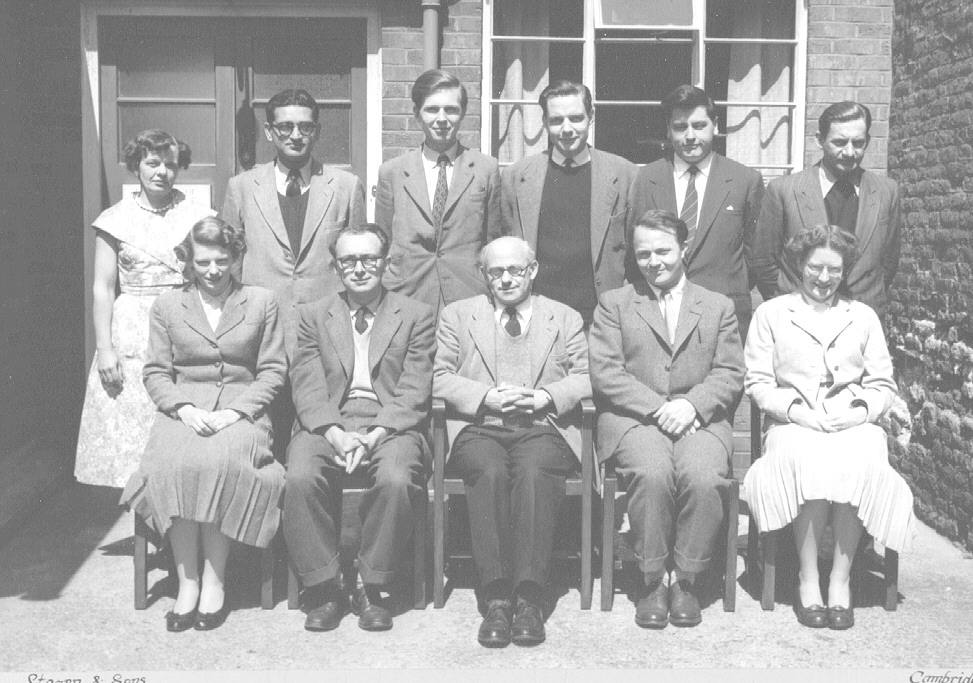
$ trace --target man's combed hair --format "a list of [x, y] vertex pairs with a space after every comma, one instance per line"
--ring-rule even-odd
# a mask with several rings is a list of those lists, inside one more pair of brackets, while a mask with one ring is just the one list
[[866, 125], [866, 134], [870, 131], [871, 119], [871, 113], [867, 106], [851, 101], [843, 101], [831, 105], [825, 109], [819, 118], [819, 134], [822, 136], [827, 136], [833, 123], [857, 120], [864, 120]]
[[[662, 230], [675, 236], [680, 245], [685, 245], [688, 240], [688, 225], [671, 212], [662, 210], [649, 210], [642, 215], [636, 223], [635, 227], [640, 227], [650, 229]], [[631, 243], [629, 248], [634, 248]]]
[[388, 257], [390, 242], [388, 235], [384, 232], [380, 226], [374, 223], [364, 223], [360, 224], [343, 226], [337, 233], [330, 243], [329, 248], [332, 258], [336, 258], [336, 246], [340, 238], [344, 235], [353, 235], [374, 234], [380, 241], [381, 258]]
[[303, 89], [287, 89], [274, 95], [267, 103], [265, 107], [266, 121], [271, 124], [275, 122], [275, 113], [276, 109], [289, 106], [305, 107], [311, 109], [313, 121], [317, 123], [319, 116], [319, 105], [311, 94]]
[[545, 119], [548, 115], [548, 103], [551, 98], [577, 95], [582, 97], [585, 109], [589, 116], [593, 113], [593, 104], [592, 95], [589, 88], [583, 83], [562, 79], [550, 83], [541, 93], [538, 101]]
[[420, 110], [428, 97], [437, 91], [445, 89], [459, 89], [461, 110], [465, 116], [468, 99], [466, 88], [456, 76], [448, 72], [438, 69], [430, 69], [419, 76], [413, 85], [411, 91], [411, 97], [416, 113]]

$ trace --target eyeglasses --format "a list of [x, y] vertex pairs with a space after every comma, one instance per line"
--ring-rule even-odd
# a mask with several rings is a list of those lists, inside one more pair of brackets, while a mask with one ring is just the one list
[[828, 266], [813, 264], [806, 264], [805, 267], [809, 273], [815, 277], [818, 277], [825, 273], [831, 279], [838, 279], [842, 277], [843, 273], [843, 267], [839, 266]]
[[292, 122], [286, 122], [273, 123], [269, 126], [280, 136], [286, 138], [290, 137], [296, 128], [302, 137], [307, 137], [313, 134], [317, 128], [317, 123], [311, 122], [301, 122], [296, 124]]
[[370, 255], [351, 255], [335, 259], [340, 268], [345, 271], [354, 271], [359, 261], [366, 270], [376, 270], [384, 258], [382, 256]]
[[504, 273], [508, 273], [512, 277], [516, 278], [524, 275], [530, 269], [530, 265], [522, 266], [511, 265], [506, 267], [495, 267], [486, 269], [486, 273], [491, 280], [496, 280], [501, 279]]

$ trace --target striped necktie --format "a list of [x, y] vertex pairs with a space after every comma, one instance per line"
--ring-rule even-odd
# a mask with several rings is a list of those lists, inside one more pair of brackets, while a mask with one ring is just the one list
[[446, 203], [448, 193], [447, 174], [447, 167], [451, 164], [448, 155], [444, 154], [440, 154], [437, 161], [437, 166], [439, 170], [432, 209], [433, 215], [433, 222], [436, 228], [440, 228]]
[[695, 178], [699, 171], [698, 167], [694, 165], [690, 165], [688, 169], [689, 178], [684, 201], [679, 217], [687, 225], [688, 231], [688, 237], [687, 244], [692, 243], [695, 236], [698, 219], [698, 197], [695, 182]]

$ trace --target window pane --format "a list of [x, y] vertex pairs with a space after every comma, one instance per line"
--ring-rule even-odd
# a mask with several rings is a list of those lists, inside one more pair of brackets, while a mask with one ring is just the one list
[[215, 39], [211, 31], [207, 33], [208, 22], [198, 23], [175, 19], [119, 19], [106, 24], [107, 37], [114, 44], [107, 51], [117, 64], [118, 82], [118, 95], [124, 97], [160, 97], [215, 98], [214, 67]]
[[692, 0], [596, 0], [600, 3], [603, 25], [678, 26], [694, 26], [693, 5]]
[[748, 38], [793, 39], [795, 34], [795, 0], [707, 0], [707, 37], [730, 38]]
[[499, 36], [540, 36], [563, 37], [581, 37], [583, 33], [584, 11], [584, 0], [494, 0], [493, 34]]
[[666, 134], [664, 120], [660, 106], [621, 106], [602, 105], [597, 110], [594, 126], [595, 130], [597, 148], [617, 154], [639, 164], [648, 163], [662, 157], [665, 152]]
[[[347, 106], [325, 105], [320, 108], [319, 116], [320, 132], [314, 146], [313, 157], [326, 164], [337, 165], [348, 165], [352, 162], [350, 158], [351, 142], [351, 108]], [[255, 108], [258, 142], [256, 148], [256, 163], [263, 163], [275, 159], [276, 147], [267, 140], [263, 132], [266, 115], [263, 105]]]
[[188, 145], [192, 152], [192, 164], [215, 164], [216, 154], [215, 150], [216, 112], [215, 105], [205, 104], [179, 105], [153, 104], [120, 104], [118, 109], [119, 153], [119, 163], [124, 164], [124, 160], [121, 156], [127, 142], [133, 139], [138, 132], [148, 129], [162, 129]]
[[596, 48], [596, 79], [597, 85], [596, 100], [660, 100], [676, 86], [691, 82], [693, 49], [691, 43], [597, 43]]

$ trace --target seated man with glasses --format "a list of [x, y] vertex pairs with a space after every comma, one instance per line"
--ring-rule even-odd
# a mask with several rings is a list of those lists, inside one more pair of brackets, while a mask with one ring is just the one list
[[545, 640], [544, 619], [552, 605], [547, 583], [555, 526], [568, 475], [578, 470], [581, 449], [580, 402], [591, 396], [586, 339], [580, 314], [563, 304], [531, 293], [539, 265], [529, 244], [518, 237], [501, 237], [484, 246], [478, 259], [490, 293], [451, 303], [443, 309], [438, 329], [433, 394], [444, 399], [450, 414], [446, 429], [452, 446], [446, 470], [464, 479], [470, 521], [473, 555], [479, 578], [478, 598], [485, 615], [477, 639], [486, 647], [539, 644]]
[[342, 493], [347, 476], [357, 473], [368, 483], [358, 511], [362, 522], [357, 585], [351, 587], [352, 607], [363, 630], [386, 630], [392, 627], [392, 615], [382, 592], [392, 581], [398, 560], [411, 546], [414, 525], [421, 522], [413, 517], [414, 503], [425, 502], [430, 452], [425, 438], [431, 393], [435, 321], [430, 307], [384, 289], [382, 281], [388, 262], [389, 239], [376, 224], [342, 227], [331, 246], [334, 266], [345, 290], [300, 307], [297, 347], [289, 368], [298, 425], [288, 451], [283, 527], [290, 556], [304, 587], [305, 629], [324, 632], [337, 627], [346, 610], [348, 593], [341, 583], [340, 556]]

